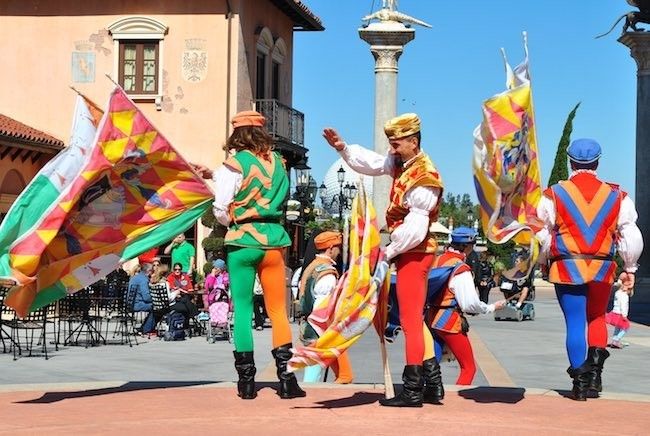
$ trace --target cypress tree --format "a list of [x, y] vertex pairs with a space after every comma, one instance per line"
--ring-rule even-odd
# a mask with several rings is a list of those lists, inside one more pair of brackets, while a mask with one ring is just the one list
[[572, 123], [580, 103], [580, 101], [569, 114], [566, 121], [561, 139], [560, 139], [556, 153], [555, 159], [548, 183], [548, 186], [555, 184], [559, 181], [568, 179], [568, 159], [566, 150], [569, 145], [572, 131]]

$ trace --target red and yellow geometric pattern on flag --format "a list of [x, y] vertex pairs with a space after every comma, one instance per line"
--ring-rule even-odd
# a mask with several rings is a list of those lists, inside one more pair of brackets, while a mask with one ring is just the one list
[[528, 246], [531, 254], [525, 268], [509, 271], [508, 275], [515, 278], [527, 275], [536, 260], [539, 248], [535, 235], [543, 226], [537, 217], [536, 209], [541, 197], [540, 173], [535, 121], [530, 78], [528, 72], [528, 55], [525, 61], [515, 68], [515, 74], [506, 62], [508, 74], [506, 91], [496, 95], [483, 103], [483, 121], [474, 131], [474, 154], [473, 165], [475, 186], [479, 202], [482, 227], [487, 238], [495, 243], [503, 243], [511, 240], [520, 245]]
[[288, 367], [293, 371], [304, 367], [318, 364], [323, 367], [327, 367], [359, 339], [364, 332], [373, 323], [381, 293], [388, 293], [390, 281], [389, 269], [380, 245], [381, 241], [374, 208], [361, 185], [359, 193], [353, 202], [349, 240], [350, 258], [350, 267], [338, 281], [336, 289], [315, 308], [307, 320], [319, 336], [313, 343], [303, 347], [296, 347]]
[[[163, 226], [173, 220], [187, 228], [191, 221], [181, 219], [187, 211], [197, 208], [206, 209], [213, 197], [211, 190], [163, 136], [152, 125], [119, 86], [112, 92], [108, 108], [99, 126], [96, 143], [86, 164], [71, 185], [61, 193], [55, 206], [45, 214], [35, 228], [14, 243], [9, 250], [10, 264], [13, 275], [19, 285], [10, 292], [6, 302], [22, 314], [27, 313], [38, 291], [62, 289], [67, 293], [72, 293], [98, 280], [114, 269], [136, 250], [144, 251], [171, 238], [181, 229], [177, 226]], [[144, 237], [155, 231], [155, 236], [142, 243]], [[141, 246], [134, 249], [132, 245], [139, 242]]]

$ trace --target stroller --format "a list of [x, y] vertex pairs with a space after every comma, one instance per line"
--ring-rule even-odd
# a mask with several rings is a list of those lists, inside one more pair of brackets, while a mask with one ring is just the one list
[[213, 343], [220, 338], [232, 342], [232, 325], [233, 319], [232, 302], [229, 294], [226, 289], [219, 287], [209, 291], [207, 300], [208, 304], [209, 323], [207, 329], [206, 341]]
[[[530, 301], [534, 300], [535, 293], [534, 284], [534, 268], [527, 276], [511, 279], [504, 277], [501, 278], [500, 288], [508, 302], [504, 308], [494, 311], [494, 318], [496, 321], [505, 320], [514, 320], [519, 322], [527, 319], [531, 321], [535, 319], [535, 313], [534, 306]], [[527, 252], [514, 255], [514, 269], [518, 268], [527, 257]], [[520, 307], [516, 306], [517, 300], [521, 300], [522, 293], [526, 294]]]

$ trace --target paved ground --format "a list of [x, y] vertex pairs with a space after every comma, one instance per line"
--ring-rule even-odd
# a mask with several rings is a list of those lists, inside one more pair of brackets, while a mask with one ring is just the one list
[[[14, 363], [10, 355], [0, 355], [0, 416], [4, 417], [0, 433], [105, 433], [159, 430], [183, 434], [211, 430], [221, 434], [284, 433], [298, 422], [314, 422], [314, 435], [353, 428], [352, 434], [370, 431], [377, 434], [394, 434], [397, 429], [420, 435], [442, 425], [445, 433], [513, 434], [529, 431], [539, 434], [645, 434], [650, 420], [646, 415], [650, 402], [650, 382], [647, 375], [650, 327], [635, 323], [626, 339], [631, 345], [623, 350], [614, 350], [606, 365], [603, 397], [583, 404], [563, 398], [570, 384], [564, 347], [564, 326], [559, 308], [550, 289], [538, 288], [535, 322], [497, 322], [488, 316], [471, 318], [471, 337], [479, 369], [472, 388], [453, 386], [458, 370], [455, 362], [443, 363], [443, 379], [449, 392], [443, 406], [427, 406], [419, 410], [387, 409], [377, 405], [376, 400], [381, 396], [383, 379], [376, 333], [370, 331], [352, 348], [351, 357], [356, 376], [354, 385], [342, 387], [325, 384], [308, 386], [308, 398], [289, 401], [279, 400], [274, 394], [275, 372], [270, 353], [270, 331], [254, 332], [260, 394], [255, 401], [241, 401], [235, 395], [232, 383], [235, 377], [230, 343], [209, 344], [202, 338], [170, 343], [148, 339], [134, 347], [111, 345], [91, 348], [67, 347], [53, 352], [50, 361], [39, 357], [22, 358]], [[388, 348], [393, 381], [399, 383], [403, 360], [403, 343], [399, 340]], [[255, 419], [243, 419], [253, 413]]]

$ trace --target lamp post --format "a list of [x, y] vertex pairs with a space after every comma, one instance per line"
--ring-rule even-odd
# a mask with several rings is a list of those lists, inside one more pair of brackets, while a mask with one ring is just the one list
[[305, 230], [305, 226], [307, 221], [306, 217], [311, 212], [313, 202], [315, 198], [317, 187], [316, 183], [312, 177], [310, 172], [311, 168], [306, 163], [302, 158], [294, 167], [296, 174], [296, 190], [293, 197], [300, 203], [300, 209], [298, 218], [294, 225], [296, 228], [296, 245], [297, 259], [303, 258], [305, 242], [304, 240]]
[[339, 186], [339, 193], [334, 195], [328, 205], [326, 199], [328, 193], [327, 188], [323, 182], [318, 189], [323, 206], [329, 209], [333, 206], [334, 202], [338, 202], [338, 208], [339, 212], [338, 217], [339, 227], [342, 228], [343, 213], [344, 209], [351, 209], [351, 201], [356, 195], [356, 186], [345, 182], [345, 170], [341, 166], [337, 172], [337, 179]]

